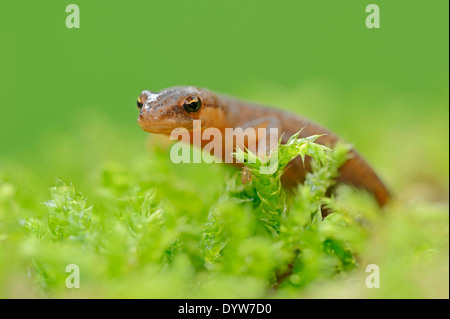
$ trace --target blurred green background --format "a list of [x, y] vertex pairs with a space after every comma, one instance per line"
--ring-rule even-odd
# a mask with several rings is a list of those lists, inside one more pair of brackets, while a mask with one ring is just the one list
[[[363, 154], [398, 197], [407, 201], [423, 200], [441, 205], [448, 211], [449, 155], [448, 32], [448, 1], [389, 0], [365, 1], [356, 0], [252, 1], [132, 1], [113, 2], [104, 0], [48, 1], [0, 1], [0, 178], [16, 186], [19, 199], [30, 214], [49, 197], [48, 188], [54, 185], [56, 177], [75, 184], [80, 191], [93, 196], [100, 169], [109, 162], [129, 163], [129, 159], [148, 154], [146, 146], [148, 135], [136, 125], [136, 99], [143, 88], [155, 91], [174, 85], [195, 85], [249, 100], [293, 111], [327, 127], [354, 145]], [[161, 171], [158, 180], [162, 182], [165, 175], [176, 179], [164, 182], [183, 185], [183, 181], [195, 176], [206, 206], [214, 202], [222, 184], [223, 172], [213, 165], [174, 167], [169, 165], [172, 173]], [[372, 2], [380, 6], [381, 29], [367, 29], [365, 7]], [[71, 2], [80, 6], [80, 29], [66, 29], [66, 7]], [[202, 177], [198, 170], [207, 171]]]
[[[67, 29], [65, 23], [67, 1], [30, 2], [0, 0], [0, 160], [11, 159], [33, 166], [42, 163], [48, 152], [42, 145], [50, 145], [62, 135], [76, 134], [81, 122], [97, 117], [111, 123], [129, 139], [143, 141], [147, 135], [136, 126], [135, 100], [142, 89], [158, 90], [172, 85], [196, 85], [250, 100], [292, 110], [328, 127], [356, 146], [388, 181], [395, 184], [411, 170], [393, 178], [407, 163], [420, 157], [419, 167], [424, 171], [436, 169], [448, 178], [448, 1], [377, 1], [381, 12], [381, 29], [368, 29], [365, 25], [367, 1], [128, 1], [114, 4], [106, 1], [76, 1], [80, 8], [81, 29]], [[430, 144], [423, 149], [429, 154], [415, 152], [418, 143]], [[43, 167], [57, 169], [56, 162]], [[382, 151], [388, 151], [390, 156], [377, 156]], [[52, 171], [50, 175], [59, 175], [59, 171]]]

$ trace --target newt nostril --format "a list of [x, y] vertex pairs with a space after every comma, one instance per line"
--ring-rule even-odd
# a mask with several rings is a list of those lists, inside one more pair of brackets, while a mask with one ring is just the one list
[[139, 100], [143, 103], [144, 103], [154, 94], [151, 91], [145, 90], [143, 91], [142, 91], [139, 97]]

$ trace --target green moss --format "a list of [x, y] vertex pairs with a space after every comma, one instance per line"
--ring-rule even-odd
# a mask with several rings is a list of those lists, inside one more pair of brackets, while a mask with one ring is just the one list
[[[0, 290], [2, 296], [12, 297], [17, 283], [33, 297], [117, 297], [182, 298], [186, 297], [239, 298], [285, 297], [289, 298], [324, 296], [338, 283], [338, 295], [357, 290], [357, 297], [428, 296], [446, 296], [449, 292], [441, 281], [437, 293], [421, 281], [414, 281], [399, 275], [407, 273], [413, 278], [418, 273], [432, 283], [435, 275], [448, 271], [448, 208], [425, 202], [420, 207], [397, 201], [382, 212], [369, 194], [346, 187], [338, 187], [331, 196], [326, 196], [328, 189], [334, 185], [338, 170], [347, 157], [348, 147], [340, 144], [333, 150], [315, 143], [316, 136], [300, 139], [296, 135], [285, 145], [280, 145], [266, 158], [259, 158], [246, 151], [237, 150], [235, 156], [245, 162], [252, 179], [243, 185], [240, 172], [217, 164], [176, 165], [170, 162], [167, 149], [156, 144], [150, 146], [151, 156], [143, 156], [140, 149], [121, 161], [102, 160], [80, 184], [59, 182], [47, 192], [40, 191], [44, 184], [30, 171], [22, 170], [18, 176], [5, 174], [0, 181]], [[311, 156], [311, 172], [292, 195], [286, 196], [280, 181], [284, 168], [296, 156]], [[365, 288], [365, 266], [372, 263], [379, 264], [382, 276], [382, 287], [377, 291]], [[80, 267], [81, 289], [67, 289], [65, 267], [73, 263]], [[279, 157], [271, 174], [261, 174], [260, 169], [275, 164], [268, 159]], [[323, 208], [333, 213], [324, 217]]]

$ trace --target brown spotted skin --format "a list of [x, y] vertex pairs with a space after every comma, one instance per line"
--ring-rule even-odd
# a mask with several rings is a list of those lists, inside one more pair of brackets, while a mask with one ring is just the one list
[[[282, 143], [286, 142], [288, 138], [303, 128], [300, 137], [305, 137], [317, 134], [327, 134], [317, 139], [317, 143], [332, 147], [341, 139], [328, 130], [297, 115], [280, 110], [242, 101], [223, 95], [218, 95], [206, 89], [193, 87], [173, 87], [156, 93], [144, 91], [138, 99], [143, 105], [138, 118], [139, 125], [147, 132], [161, 134], [169, 134], [173, 129], [182, 127], [192, 131], [192, 120], [202, 120], [202, 130], [211, 127], [217, 128], [223, 132], [227, 128], [246, 127], [246, 124], [259, 118], [275, 118], [280, 135], [284, 133]], [[390, 199], [389, 191], [373, 170], [357, 152], [352, 150], [350, 159], [341, 167], [338, 182], [350, 184], [367, 190], [373, 194], [380, 206], [384, 206]], [[310, 168], [307, 161], [304, 166], [299, 157], [291, 162], [283, 176], [282, 181], [285, 186], [292, 187], [303, 181]], [[183, 109], [184, 100], [193, 95], [199, 96], [203, 104], [199, 111], [194, 114], [190, 114]]]

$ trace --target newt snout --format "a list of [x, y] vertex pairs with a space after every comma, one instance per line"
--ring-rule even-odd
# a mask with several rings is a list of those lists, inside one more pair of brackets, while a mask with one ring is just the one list
[[137, 105], [140, 111], [138, 119], [138, 123], [142, 129], [150, 133], [169, 134], [175, 129], [182, 128], [192, 132], [193, 126], [193, 120], [200, 120], [205, 127], [222, 127], [224, 123], [223, 119], [225, 115], [224, 111], [221, 107], [217, 105], [217, 96], [208, 90], [194, 87], [174, 87], [157, 92], [145, 91], [141, 93], [137, 101]]
[[146, 90], [144, 90], [140, 95], [137, 100], [137, 106], [139, 110], [141, 110], [143, 106], [147, 103], [147, 101], [151, 99], [152, 95], [158, 95]]
[[174, 129], [185, 124], [187, 119], [182, 116], [181, 111], [178, 106], [178, 96], [171, 91], [152, 92], [144, 89], [137, 100], [137, 106], [139, 110], [139, 115], [137, 121], [139, 125], [143, 130], [151, 133], [168, 134]]
[[137, 100], [137, 106], [139, 110], [139, 115], [137, 121], [141, 128], [146, 131], [152, 133], [166, 133], [161, 131], [161, 129], [164, 128], [164, 122], [161, 116], [162, 111], [161, 107], [158, 107], [158, 98], [159, 94], [147, 90], [143, 90]]

